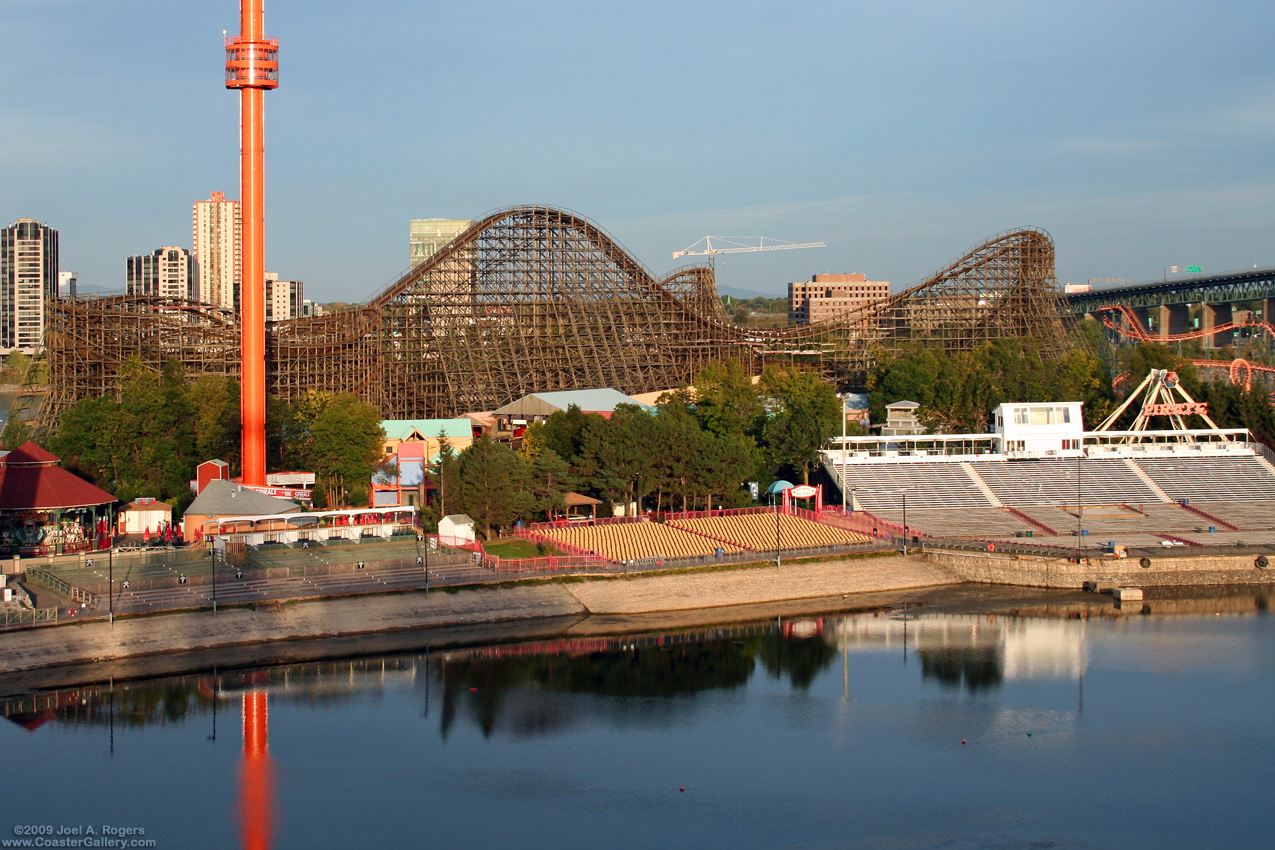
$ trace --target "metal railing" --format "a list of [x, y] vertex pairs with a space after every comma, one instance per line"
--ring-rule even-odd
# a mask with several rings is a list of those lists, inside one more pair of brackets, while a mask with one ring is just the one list
[[100, 601], [97, 595], [89, 591], [71, 584], [57, 576], [45, 570], [35, 567], [26, 567], [26, 579], [36, 584], [41, 585], [88, 607], [97, 607]]

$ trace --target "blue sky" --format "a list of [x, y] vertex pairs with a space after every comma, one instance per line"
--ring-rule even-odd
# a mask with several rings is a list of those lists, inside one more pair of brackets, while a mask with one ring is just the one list
[[[281, 40], [281, 86], [267, 95], [267, 269], [304, 281], [313, 300], [365, 300], [407, 267], [410, 218], [477, 217], [497, 208], [534, 202], [574, 209], [601, 225], [658, 276], [681, 264], [670, 256], [708, 234], [827, 242], [828, 248], [720, 257], [719, 284], [775, 294], [816, 272], [859, 272], [909, 287], [994, 233], [1027, 225], [1046, 228], [1057, 244], [1059, 281], [1159, 279], [1167, 265], [1199, 264], [1208, 272], [1275, 265], [1275, 53], [1275, 6], [1251, 2], [839, 2], [447, 3], [266, 0], [266, 32]], [[239, 32], [236, 1], [0, 0], [0, 219], [37, 218], [60, 230], [62, 269], [79, 271], [82, 285], [121, 289], [127, 256], [172, 244], [190, 247], [190, 206], [216, 189], [238, 197], [238, 96], [223, 87], [222, 29]]]

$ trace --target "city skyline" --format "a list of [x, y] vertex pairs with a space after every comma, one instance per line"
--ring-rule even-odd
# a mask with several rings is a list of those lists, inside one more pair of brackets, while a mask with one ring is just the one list
[[[788, 284], [818, 273], [855, 273], [909, 287], [989, 235], [1022, 226], [1042, 226], [1057, 242], [1059, 284], [1095, 278], [1158, 279], [1168, 266], [1200, 265], [1206, 273], [1275, 264], [1270, 238], [1275, 182], [1268, 153], [1275, 128], [1274, 68], [1261, 44], [1275, 12], [1251, 5], [1077, 4], [1043, 10], [1005, 3], [924, 3], [880, 9], [828, 4], [654, 4], [614, 11], [567, 3], [549, 16], [518, 4], [499, 4], [480, 18], [462, 7], [384, 2], [357, 12], [342, 4], [271, 0], [265, 31], [281, 40], [282, 84], [267, 102], [267, 267], [304, 281], [312, 301], [370, 298], [407, 267], [411, 219], [480, 217], [491, 209], [536, 202], [577, 210], [611, 233], [658, 276], [686, 262], [670, 255], [709, 234], [828, 242], [828, 248], [718, 258], [718, 285], [780, 296]], [[189, 206], [216, 188], [238, 200], [237, 98], [224, 88], [221, 30], [237, 31], [236, 0], [190, 6], [139, 2], [123, 10], [81, 0], [2, 5], [10, 46], [0, 63], [11, 83], [0, 103], [0, 138], [16, 166], [0, 172], [0, 219], [34, 218], [61, 232], [61, 269], [79, 272], [81, 289], [124, 289], [123, 258], [186, 242]], [[182, 105], [142, 123], [136, 120], [142, 103]], [[58, 45], [55, 63], [35, 58], [49, 43]]]

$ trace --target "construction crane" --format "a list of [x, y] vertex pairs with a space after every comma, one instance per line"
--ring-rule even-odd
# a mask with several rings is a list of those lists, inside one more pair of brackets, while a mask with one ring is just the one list
[[[719, 254], [783, 250], [822, 247], [827, 247], [825, 242], [793, 243], [762, 237], [719, 237], [707, 236], [684, 250], [673, 252], [673, 259], [689, 255], [702, 255], [709, 256], [711, 261]], [[728, 247], [717, 247], [714, 243], [714, 239], [720, 244], [724, 244]], [[757, 244], [747, 244], [753, 241]]]

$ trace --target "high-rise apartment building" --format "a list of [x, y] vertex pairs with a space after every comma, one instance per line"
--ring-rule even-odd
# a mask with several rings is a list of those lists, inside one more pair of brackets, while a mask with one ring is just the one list
[[868, 281], [865, 274], [815, 274], [809, 282], [789, 283], [788, 300], [788, 318], [790, 322], [805, 325], [837, 318], [888, 298], [890, 294], [890, 285], [888, 281]]
[[265, 305], [267, 321], [279, 321], [301, 317], [305, 314], [304, 283], [298, 280], [280, 281], [277, 274], [267, 272], [265, 284]]
[[0, 231], [0, 348], [33, 351], [41, 344], [45, 319], [45, 299], [58, 297], [59, 273], [58, 232], [36, 221], [25, 218]]
[[410, 264], [413, 268], [431, 257], [454, 238], [474, 223], [470, 220], [454, 219], [440, 219], [411, 220], [410, 225]]
[[59, 297], [70, 298], [77, 296], [78, 278], [78, 273], [69, 271], [59, 271], [58, 276], [58, 289]]
[[182, 248], [169, 246], [158, 249], [151, 254], [128, 257], [127, 263], [127, 291], [130, 296], [138, 295], [185, 299], [194, 297], [194, 261], [191, 253]]
[[242, 264], [240, 249], [241, 214], [239, 202], [226, 200], [222, 192], [212, 192], [209, 200], [195, 203], [193, 209], [193, 250], [196, 299], [200, 302], [238, 310]]

